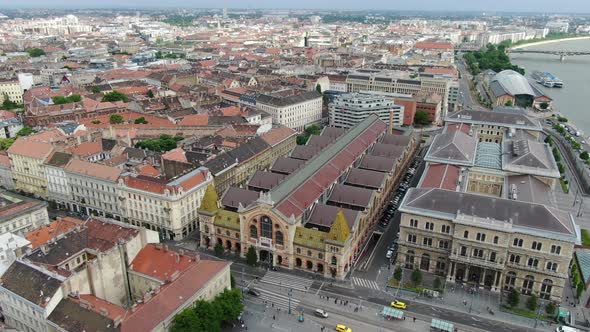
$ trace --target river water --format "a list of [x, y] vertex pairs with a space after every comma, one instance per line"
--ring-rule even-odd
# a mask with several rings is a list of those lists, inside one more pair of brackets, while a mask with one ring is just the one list
[[[553, 99], [555, 108], [572, 122], [581, 131], [586, 135], [590, 135], [590, 56], [576, 56], [568, 57], [562, 63], [557, 55], [531, 54], [511, 54], [511, 62], [525, 68], [526, 76], [530, 78], [530, 74], [536, 70], [549, 72], [561, 79], [564, 83], [564, 87], [560, 89], [556, 88], [546, 88], [537, 83], [533, 83], [540, 89]], [[542, 50], [557, 50], [590, 51], [590, 39], [565, 41], [547, 44], [530, 46], [529, 49]]]

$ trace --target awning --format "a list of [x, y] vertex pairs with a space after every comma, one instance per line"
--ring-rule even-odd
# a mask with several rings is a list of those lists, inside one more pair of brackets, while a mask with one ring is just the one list
[[432, 319], [431, 324], [431, 328], [434, 328], [449, 332], [454, 332], [453, 327], [454, 329], [454, 327], [453, 323], [437, 319]]
[[403, 319], [404, 315], [404, 311], [390, 307], [386, 306], [384, 306], [382, 311], [382, 315], [386, 317], [391, 317], [397, 319]]

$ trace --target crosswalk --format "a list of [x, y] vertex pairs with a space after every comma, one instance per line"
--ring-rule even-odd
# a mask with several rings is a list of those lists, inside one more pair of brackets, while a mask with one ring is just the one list
[[[262, 287], [258, 287], [255, 289], [261, 293], [260, 298], [267, 303], [268, 308], [273, 309], [280, 308], [283, 312], [288, 312], [289, 304], [289, 296], [287, 291], [282, 292], [280, 293], [269, 290]], [[295, 297], [294, 291], [290, 299], [291, 304], [291, 308], [292, 312], [295, 310], [300, 302], [300, 300]]]
[[367, 288], [378, 290], [380, 289], [379, 285], [374, 281], [361, 278], [353, 277], [352, 276], [352, 280], [354, 284], [354, 285], [362, 287]]
[[286, 290], [291, 289], [303, 292], [307, 292], [313, 283], [313, 280], [284, 273], [277, 272], [273, 271], [268, 271], [264, 276], [260, 281], [260, 282], [285, 288]]

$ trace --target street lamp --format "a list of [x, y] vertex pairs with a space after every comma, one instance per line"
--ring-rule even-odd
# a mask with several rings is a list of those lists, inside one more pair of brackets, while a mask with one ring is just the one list
[[534, 328], [537, 328], [538, 320], [538, 318], [540, 314], [541, 309], [544, 303], [542, 302], [544, 301], [540, 301], [536, 316], [535, 317], [535, 323]]
[[292, 292], [292, 288], [290, 288], [288, 292], [288, 301], [289, 299], [288, 306], [288, 312], [290, 316], [291, 313], [291, 302]]

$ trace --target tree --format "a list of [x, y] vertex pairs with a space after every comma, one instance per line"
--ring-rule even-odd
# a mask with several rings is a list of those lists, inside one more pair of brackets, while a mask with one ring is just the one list
[[147, 95], [147, 97], [152, 98], [154, 98], [154, 94], [152, 90], [148, 90]]
[[412, 273], [411, 276], [411, 280], [414, 286], [418, 286], [421, 285], [423, 276], [422, 277], [422, 273], [419, 269], [415, 269]]
[[545, 308], [545, 312], [550, 316], [553, 316], [554, 313], [556, 308], [554, 303], [553, 302], [548, 302]]
[[192, 309], [195, 313], [199, 322], [191, 331], [221, 332], [221, 314], [217, 305], [213, 302], [209, 302], [202, 300], [196, 302], [194, 308]]
[[22, 104], [18, 104], [15, 102], [10, 100], [10, 99], [7, 94], [4, 94], [3, 102], [0, 108], [3, 110], [12, 110], [18, 108], [23, 108], [23, 106]]
[[215, 298], [214, 303], [220, 312], [221, 320], [225, 322], [230, 322], [234, 321], [238, 318], [244, 307], [242, 303], [241, 289], [232, 289], [230, 290], [226, 289]]
[[16, 138], [0, 138], [0, 150], [6, 150], [14, 143], [15, 139]]
[[99, 120], [94, 120], [90, 122], [93, 124], [99, 124], [102, 122]]
[[507, 301], [508, 305], [513, 308], [517, 306], [519, 306], [518, 305], [520, 301], [520, 296], [516, 289], [514, 288], [512, 288], [508, 296]]
[[215, 246], [214, 248], [215, 254], [217, 257], [222, 258], [223, 256], [224, 251], [224, 247], [223, 247], [222, 243], [218, 242]]
[[36, 129], [35, 131], [32, 127], [26, 126], [22, 128], [16, 133], [17, 137], [21, 137], [30, 135], [31, 134], [36, 133]]
[[248, 249], [246, 256], [247, 265], [248, 264], [252, 266], [256, 266], [258, 259], [257, 253], [256, 252], [253, 246], [250, 246]]
[[585, 286], [583, 282], [581, 281], [580, 280], [577, 284], [576, 289], [576, 297], [579, 299], [584, 291], [585, 290]]
[[590, 157], [589, 153], [586, 151], [582, 151], [584, 152], [580, 153], [580, 158], [583, 160], [587, 161]]
[[195, 327], [202, 324], [193, 309], [194, 308], [188, 308], [175, 315], [173, 325], [171, 331], [176, 332], [190, 332], [194, 331]]
[[398, 266], [394, 272], [394, 276], [393, 274], [394, 279], [398, 281], [399, 282], [401, 282], [403, 274], [403, 270], [402, 270], [401, 266]]
[[560, 155], [558, 150], [555, 146], [552, 150], [552, 152], [556, 162], [559, 162], [560, 160]]
[[112, 91], [104, 95], [102, 99], [103, 102], [112, 102], [121, 101], [126, 102], [128, 101], [128, 97], [124, 94], [115, 90]]
[[91, 89], [91, 91], [93, 94], [100, 93], [101, 91], [99, 87], [95, 86], [94, 85]]
[[234, 289], [236, 284], [235, 278], [234, 278], [233, 274], [230, 274], [230, 285], [232, 289]]
[[511, 107], [513, 106], [513, 101], [511, 100], [509, 100], [505, 102], [504, 106]]
[[565, 168], [563, 164], [559, 162], [557, 164], [558, 169], [561, 174], [564, 174], [565, 172]]
[[80, 102], [81, 100], [81, 96], [78, 94], [73, 94], [67, 97], [63, 96], [56, 96], [52, 97], [52, 100], [54, 104], [58, 105], [63, 104], [76, 102]]
[[436, 277], [433, 282], [433, 288], [437, 290], [441, 289], [442, 282], [441, 281], [439, 277]]
[[149, 122], [145, 120], [145, 117], [141, 116], [143, 117], [140, 117], [134, 120], [134, 123], [137, 124], [146, 124]]
[[316, 86], [316, 91], [321, 94], [322, 94], [322, 91], [321, 86], [322, 85], [318, 84]]
[[415, 114], [414, 119], [414, 123], [420, 125], [427, 125], [431, 123], [428, 113], [423, 111], [417, 111]]
[[121, 124], [123, 121], [124, 120], [122, 115], [118, 114], [112, 114], [111, 116], [110, 114], [109, 120], [110, 124]]
[[26, 50], [30, 57], [39, 57], [43, 55], [45, 55], [45, 53], [42, 49], [38, 48], [30, 48]]
[[551, 137], [552, 136], [547, 136], [544, 140], [544, 142], [550, 145], [553, 145], [553, 141]]
[[538, 305], [538, 300], [536, 296], [536, 295], [533, 294], [527, 299], [526, 306], [529, 310], [534, 312], [537, 309]]
[[543, 102], [539, 105], [540, 109], [545, 110], [549, 107], [549, 104], [547, 102]]

